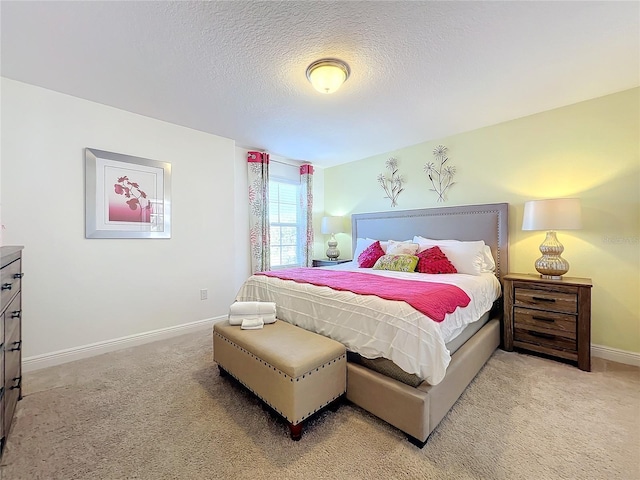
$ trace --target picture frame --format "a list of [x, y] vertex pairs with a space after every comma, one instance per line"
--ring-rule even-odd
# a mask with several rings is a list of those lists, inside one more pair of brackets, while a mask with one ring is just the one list
[[89, 148], [85, 148], [85, 235], [86, 239], [105, 238], [131, 238], [164, 239], [171, 238], [171, 167], [170, 163]]

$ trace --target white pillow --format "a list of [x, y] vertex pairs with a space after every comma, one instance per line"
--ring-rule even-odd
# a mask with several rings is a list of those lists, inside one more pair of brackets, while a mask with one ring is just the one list
[[419, 252], [434, 246], [438, 246], [454, 266], [459, 273], [478, 275], [486, 271], [484, 253], [486, 244], [482, 240], [476, 241], [438, 240], [428, 239], [418, 236], [414, 236], [414, 242], [419, 244]]
[[[357, 260], [360, 254], [367, 248], [378, 240], [369, 238], [356, 238], [356, 247], [353, 253], [353, 260]], [[386, 252], [387, 247], [389, 242], [387, 241], [380, 241], [381, 249]]]
[[376, 241], [376, 240], [365, 238], [357, 238], [356, 243], [355, 251], [353, 253], [353, 260], [357, 260], [360, 254], [367, 248]]
[[[380, 245], [385, 254], [389, 243], [389, 241], [380, 241]], [[367, 238], [367, 240], [369, 240], [373, 243], [378, 240]]]
[[401, 254], [408, 255], [414, 255], [417, 253], [419, 246], [417, 243], [409, 242], [400, 242], [392, 240], [389, 240], [388, 245], [386, 250], [386, 254], [391, 255], [397, 255]]
[[484, 252], [484, 265], [483, 272], [488, 273], [494, 272], [496, 268], [495, 260], [492, 255], [491, 248], [485, 244], [483, 254]]
[[[480, 240], [484, 246], [483, 253], [483, 263], [482, 273], [490, 273], [495, 272], [496, 266], [494, 258], [491, 251], [490, 247], [484, 243], [484, 241]], [[450, 239], [444, 240], [439, 240], [427, 239], [423, 237], [417, 236], [413, 239], [422, 239], [435, 242], [448, 243], [452, 242], [457, 243], [474, 243], [479, 241], [466, 242], [457, 240]], [[419, 248], [419, 252], [423, 250], [423, 248]]]

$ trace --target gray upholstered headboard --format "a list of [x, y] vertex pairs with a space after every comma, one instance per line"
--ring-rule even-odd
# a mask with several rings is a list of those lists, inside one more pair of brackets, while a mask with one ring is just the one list
[[353, 252], [355, 249], [357, 238], [370, 238], [382, 240], [394, 239], [399, 241], [411, 239], [416, 235], [434, 239], [483, 240], [491, 249], [496, 262], [496, 274], [500, 280], [508, 271], [508, 203], [491, 204], [473, 205], [384, 212], [352, 214], [352, 230]]

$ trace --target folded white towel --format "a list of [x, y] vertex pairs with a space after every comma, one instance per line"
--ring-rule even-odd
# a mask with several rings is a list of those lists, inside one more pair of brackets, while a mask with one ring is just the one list
[[247, 302], [236, 302], [230, 306], [229, 315], [249, 315], [272, 314], [276, 314], [276, 306], [275, 302], [246, 301]]
[[276, 322], [276, 317], [275, 313], [271, 314], [251, 315], [229, 315], [228, 317], [230, 325], [241, 325], [244, 319], [250, 320], [257, 319], [261, 319], [264, 324], [270, 324]]
[[258, 318], [254, 319], [245, 319], [243, 320], [241, 325], [241, 329], [249, 330], [254, 329], [262, 329], [264, 325], [262, 319]]

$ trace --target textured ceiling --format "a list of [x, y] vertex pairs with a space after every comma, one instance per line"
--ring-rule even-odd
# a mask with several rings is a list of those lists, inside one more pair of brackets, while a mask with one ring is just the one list
[[[640, 2], [441, 2], [401, 1], [387, 2], [329, 1], [121, 2], [15, 2], [3, 0], [0, 5], [1, 25], [1, 74], [6, 77], [236, 140], [239, 146], [263, 149], [283, 157], [331, 166], [635, 87], [640, 84]], [[341, 58], [351, 66], [352, 76], [336, 94], [326, 96], [315, 91], [304, 76], [307, 65], [326, 55]]]

